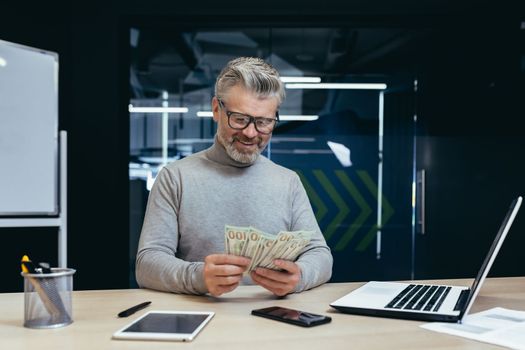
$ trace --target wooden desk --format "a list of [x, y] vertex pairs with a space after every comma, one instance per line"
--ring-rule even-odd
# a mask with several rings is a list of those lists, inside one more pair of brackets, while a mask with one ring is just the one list
[[[258, 286], [244, 286], [220, 298], [180, 295], [144, 290], [75, 291], [73, 297], [73, 324], [59, 329], [28, 329], [23, 327], [23, 293], [0, 294], [0, 349], [26, 349], [30, 350], [49, 349], [181, 349], [263, 349], [267, 350], [286, 349], [427, 349], [487, 349], [499, 347], [453, 336], [436, 333], [418, 327], [422, 322], [360, 316], [339, 313], [329, 307], [330, 303], [363, 283], [338, 283], [324, 285], [313, 290], [289, 296], [284, 299], [277, 299]], [[112, 333], [149, 310], [210, 310], [216, 312], [215, 316], [192, 343], [144, 341], [111, 340]], [[514, 278], [496, 278], [487, 280], [471, 312], [476, 312], [497, 306], [525, 311], [525, 277]], [[303, 328], [249, 315], [251, 309], [277, 305], [318, 313], [330, 315], [333, 319], [330, 324], [309, 328]], [[146, 300], [151, 300], [153, 305], [128, 318], [116, 318], [118, 312]], [[454, 280], [437, 282], [469, 286], [473, 280]]]

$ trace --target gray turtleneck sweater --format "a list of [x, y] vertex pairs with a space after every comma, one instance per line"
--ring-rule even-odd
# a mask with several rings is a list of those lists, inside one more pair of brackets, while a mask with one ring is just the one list
[[[261, 155], [253, 164], [242, 164], [230, 158], [223, 147], [216, 141], [211, 148], [169, 164], [159, 172], [150, 194], [140, 239], [136, 263], [136, 276], [138, 284], [142, 287], [178, 293], [202, 294], [207, 292], [203, 276], [204, 258], [209, 254], [225, 252], [224, 225], [252, 226], [271, 234], [276, 234], [280, 231], [312, 230], [316, 233], [296, 261], [301, 270], [301, 280], [295, 291], [299, 292], [319, 285], [329, 280], [331, 276], [333, 259], [316, 220], [304, 188], [296, 173], [276, 164]], [[242, 284], [254, 284], [247, 275], [243, 280]]]

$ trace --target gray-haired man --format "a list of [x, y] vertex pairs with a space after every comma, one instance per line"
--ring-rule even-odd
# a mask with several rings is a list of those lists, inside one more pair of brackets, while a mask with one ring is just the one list
[[[136, 275], [139, 286], [171, 292], [198, 294], [209, 293], [215, 297], [233, 290], [240, 284], [257, 284], [279, 296], [312, 288], [329, 280], [331, 276], [333, 259], [319, 228], [304, 189], [296, 173], [278, 165], [260, 155], [270, 140], [278, 118], [278, 109], [285, 95], [278, 73], [272, 66], [257, 58], [242, 57], [229, 62], [217, 78], [214, 97], [212, 101], [213, 119], [219, 124], [214, 144], [208, 149], [167, 165], [158, 175], [150, 195], [138, 249]], [[252, 226], [269, 233], [284, 231], [310, 230], [315, 232], [310, 241], [295, 261], [279, 260], [273, 261], [280, 271], [258, 267], [243, 279], [243, 274], [251, 263], [249, 258], [224, 253], [224, 225]]]

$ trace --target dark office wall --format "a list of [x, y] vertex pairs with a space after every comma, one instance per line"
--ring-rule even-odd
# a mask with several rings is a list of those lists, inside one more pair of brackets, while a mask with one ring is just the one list
[[[68, 265], [77, 269], [74, 282], [76, 289], [114, 288], [126, 288], [128, 284], [128, 187], [127, 181], [128, 125], [125, 115], [126, 103], [122, 103], [119, 93], [127, 91], [127, 76], [121, 73], [126, 71], [125, 63], [120, 64], [118, 28], [119, 17], [116, 11], [78, 12], [65, 5], [47, 4], [47, 8], [39, 9], [28, 8], [11, 13], [7, 11], [0, 14], [0, 39], [57, 52], [59, 56], [59, 128], [68, 132]], [[27, 253], [35, 260], [57, 263], [57, 240], [56, 229], [48, 228], [42, 229], [22, 228], [16, 229], [1, 229], [2, 241], [2, 252], [0, 258], [8, 276], [1, 283], [0, 291], [16, 291], [22, 288], [19, 261], [22, 253]]]
[[[60, 56], [60, 128], [69, 132], [68, 177], [68, 265], [77, 269], [74, 289], [124, 288], [128, 286], [129, 208], [128, 157], [127, 73], [128, 65], [126, 54], [128, 35], [126, 25], [131, 18], [153, 22], [150, 16], [168, 16], [209, 18], [219, 23], [225, 19], [232, 23], [265, 15], [270, 20], [286, 23], [293, 21], [314, 25], [317, 20], [327, 23], [334, 17], [340, 22], [368, 24], [401, 25], [412, 22], [459, 20], [480, 14], [491, 18], [492, 3], [468, 1], [457, 4], [451, 1], [396, 1], [286, 1], [242, 2], [226, 1], [207, 1], [194, 2], [164, 1], [102, 3], [95, 1], [35, 4], [29, 3], [3, 4], [0, 16], [0, 38], [6, 40], [58, 52]], [[4, 268], [0, 291], [21, 290], [18, 260], [22, 251], [31, 254], [35, 259], [56, 262], [56, 234], [50, 229], [0, 229], [2, 240], [0, 262]]]
[[[486, 25], [486, 20], [471, 20], [465, 26], [457, 23], [438, 32], [422, 48], [418, 101], [418, 169], [425, 169], [427, 175], [426, 234], [417, 236], [417, 262], [416, 277], [472, 277], [477, 271], [511, 202], [516, 196], [525, 194], [525, 164], [521, 159], [521, 150], [525, 149], [525, 106], [522, 101], [525, 94], [525, 70], [523, 64], [525, 53], [525, 31], [520, 28], [520, 22], [495, 17], [491, 25]], [[496, 261], [492, 272], [496, 275], [523, 275], [525, 271], [520, 261], [525, 240], [525, 216], [522, 208]]]
[[[58, 14], [45, 16], [41, 15], [17, 15], [3, 10], [0, 14], [0, 39], [57, 52], [60, 56], [60, 63], [59, 82], [60, 88], [59, 111], [59, 122], [61, 129], [69, 130], [68, 126], [73, 122], [69, 117], [72, 94], [71, 76], [72, 70], [70, 24], [70, 18]], [[20, 260], [23, 254], [28, 254], [34, 261], [46, 261], [56, 267], [58, 251], [57, 247], [58, 243], [57, 228], [0, 228], [0, 234], [1, 244], [0, 263], [4, 268], [5, 277], [0, 283], [0, 292], [19, 291], [23, 288], [23, 282], [20, 273]], [[1, 171], [9, 171], [9, 164], [0, 164]], [[0, 116], [0, 128], [2, 125], [2, 116]], [[30, 95], [27, 103], [31, 103]], [[70, 230], [74, 229], [70, 222]], [[77, 152], [73, 151], [72, 155]]]

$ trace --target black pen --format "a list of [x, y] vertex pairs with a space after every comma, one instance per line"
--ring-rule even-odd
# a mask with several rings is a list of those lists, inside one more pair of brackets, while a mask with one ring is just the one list
[[123, 311], [118, 314], [118, 317], [127, 317], [144, 308], [151, 304], [151, 301], [147, 301], [132, 307]]

